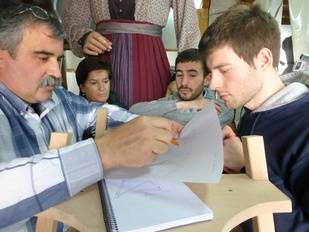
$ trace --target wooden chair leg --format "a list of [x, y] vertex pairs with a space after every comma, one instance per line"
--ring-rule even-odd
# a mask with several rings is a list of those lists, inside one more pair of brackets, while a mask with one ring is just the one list
[[102, 137], [104, 134], [106, 129], [107, 119], [107, 113], [108, 113], [106, 108], [98, 108], [96, 112], [96, 119], [97, 117], [96, 124], [95, 137], [98, 138]]
[[[244, 153], [246, 172], [248, 176], [255, 180], [268, 180], [268, 174], [266, 160], [264, 145], [263, 136], [243, 136], [242, 141]], [[253, 218], [253, 226], [254, 232], [275, 232], [273, 214], [270, 213], [261, 215], [257, 217]]]
[[253, 231], [256, 232], [275, 232], [274, 222], [273, 218], [273, 214], [270, 213], [268, 214], [259, 215], [259, 216], [252, 219], [253, 225]]
[[38, 217], [37, 220], [36, 228], [36, 232], [56, 232], [57, 226], [57, 224], [58, 222], [54, 220], [46, 218], [40, 217]]

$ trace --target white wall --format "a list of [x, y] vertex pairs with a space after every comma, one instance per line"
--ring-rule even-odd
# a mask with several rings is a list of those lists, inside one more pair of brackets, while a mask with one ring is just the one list
[[289, 2], [290, 14], [290, 18], [292, 30], [293, 49], [294, 61], [300, 60], [299, 59], [301, 54], [306, 53], [304, 54], [309, 54], [309, 16], [307, 12], [308, 12], [309, 6], [309, 1], [307, 0], [290, 0]]
[[67, 50], [64, 52], [65, 62], [65, 68], [64, 66], [65, 72], [67, 85], [67, 89], [72, 92], [78, 95], [79, 95], [79, 88], [77, 84], [75, 75], [75, 71], [79, 63], [82, 59], [74, 55], [71, 50]]

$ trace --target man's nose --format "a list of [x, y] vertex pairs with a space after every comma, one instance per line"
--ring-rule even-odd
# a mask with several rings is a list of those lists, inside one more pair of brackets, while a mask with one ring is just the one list
[[216, 72], [211, 72], [213, 73], [209, 74], [209, 81], [208, 88], [212, 90], [216, 90], [220, 87], [222, 83], [221, 79], [220, 74], [219, 74]]
[[186, 86], [188, 85], [188, 76], [186, 75], [184, 75], [181, 81], [181, 85]]
[[51, 61], [50, 67], [49, 68], [48, 73], [50, 76], [54, 76], [53, 77], [58, 79], [62, 77], [61, 71], [60, 69], [60, 65], [58, 61], [56, 59], [55, 61]]

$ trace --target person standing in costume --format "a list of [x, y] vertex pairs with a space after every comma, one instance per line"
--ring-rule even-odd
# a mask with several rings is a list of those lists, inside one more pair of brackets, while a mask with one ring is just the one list
[[[170, 81], [170, 74], [169, 65], [165, 49], [161, 37], [162, 29], [166, 24], [171, 7], [173, 9], [174, 17], [174, 21], [178, 52], [188, 48], [197, 47], [200, 37], [197, 15], [193, 0], [125, 0], [90, 0], [86, 1], [82, 0], [74, 0], [68, 5], [64, 15], [64, 24], [67, 35], [67, 39], [74, 54], [80, 57], [87, 55], [98, 55], [104, 61], [109, 61], [112, 65], [113, 76], [112, 81], [112, 89], [119, 97], [120, 103], [127, 108], [137, 102], [154, 100], [164, 96], [166, 88]], [[95, 23], [95, 27], [91, 26]]]

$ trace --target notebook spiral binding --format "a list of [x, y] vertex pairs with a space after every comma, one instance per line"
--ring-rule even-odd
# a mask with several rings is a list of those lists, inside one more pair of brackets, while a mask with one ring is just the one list
[[104, 179], [100, 181], [99, 180], [98, 184], [101, 201], [102, 208], [103, 210], [104, 220], [107, 232], [119, 232], [118, 226], [111, 203], [109, 195], [107, 189], [106, 183]]

